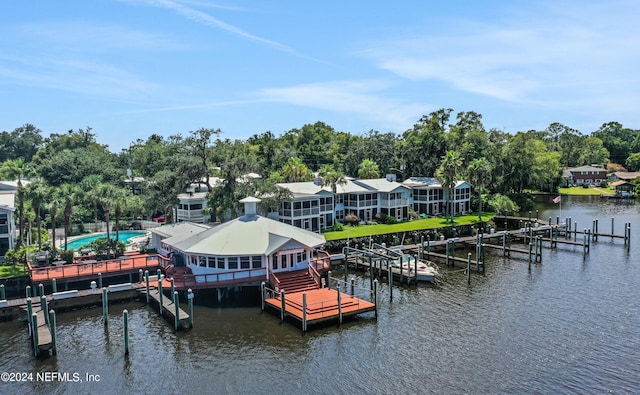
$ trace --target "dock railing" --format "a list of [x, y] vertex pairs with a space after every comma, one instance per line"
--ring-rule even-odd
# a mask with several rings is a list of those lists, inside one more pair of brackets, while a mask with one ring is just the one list
[[200, 274], [186, 274], [174, 277], [174, 285], [176, 289], [197, 288], [215, 288], [245, 284], [258, 283], [262, 281], [266, 278], [267, 272], [267, 268], [259, 268], [255, 269], [249, 269], [227, 272]]
[[171, 266], [172, 260], [158, 254], [150, 255], [146, 254], [133, 255], [120, 258], [101, 261], [87, 262], [35, 268], [27, 261], [27, 265], [30, 278], [34, 282], [51, 281], [52, 279], [61, 280], [97, 276], [99, 273], [103, 275], [119, 272], [134, 272], [141, 269], [141, 270], [156, 268], [160, 267], [166, 269]]

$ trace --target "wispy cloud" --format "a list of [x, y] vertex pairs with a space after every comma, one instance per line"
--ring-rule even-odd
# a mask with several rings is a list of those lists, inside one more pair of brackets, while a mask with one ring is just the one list
[[179, 40], [172, 36], [159, 33], [152, 33], [116, 24], [110, 24], [75, 20], [70, 21], [28, 23], [14, 27], [13, 35], [19, 34], [25, 41], [39, 46], [44, 51], [62, 51], [63, 53], [78, 52], [92, 53], [119, 50], [149, 51], [168, 50], [172, 51], [189, 49], [191, 44], [183, 40]]
[[287, 53], [296, 54], [294, 49], [282, 43], [252, 34], [240, 28], [222, 21], [206, 13], [187, 6], [183, 3], [175, 1], [165, 0], [145, 0], [145, 3], [155, 6], [170, 9], [187, 18], [200, 23], [220, 29], [236, 36], [262, 44]]
[[[360, 54], [375, 61], [378, 67], [410, 80], [436, 80], [444, 82], [455, 89], [519, 104], [554, 105], [558, 103], [571, 105], [574, 100], [589, 97], [594, 104], [603, 96], [613, 92], [624, 96], [638, 98], [637, 73], [635, 69], [640, 60], [640, 29], [635, 18], [640, 10], [637, 3], [623, 1], [602, 3], [564, 3], [556, 7], [553, 3], [537, 5], [542, 8], [539, 13], [513, 13], [504, 23], [460, 26], [459, 33], [428, 34], [378, 41], [370, 45]], [[452, 20], [452, 26], [458, 21]]]
[[349, 114], [368, 120], [373, 124], [396, 130], [402, 130], [413, 123], [426, 110], [434, 108], [430, 105], [417, 103], [408, 103], [401, 100], [390, 98], [384, 95], [384, 91], [389, 87], [388, 83], [381, 81], [337, 81], [337, 82], [302, 84], [293, 86], [277, 88], [266, 88], [259, 91], [256, 96], [267, 102], [277, 102]]

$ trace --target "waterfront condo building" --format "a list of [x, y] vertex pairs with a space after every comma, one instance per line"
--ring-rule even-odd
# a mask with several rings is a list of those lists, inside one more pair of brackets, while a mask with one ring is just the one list
[[[412, 177], [401, 183], [395, 181], [393, 175], [386, 178], [360, 180], [347, 178], [344, 183], [335, 185], [335, 194], [330, 186], [322, 185], [322, 179], [318, 178], [312, 182], [281, 183], [276, 185], [291, 192], [292, 200], [282, 201], [277, 217], [279, 221], [313, 232], [319, 232], [323, 229], [330, 228], [335, 222], [342, 223], [346, 215], [354, 214], [363, 222], [378, 220], [380, 216], [391, 216], [400, 221], [409, 220], [410, 209], [425, 216], [443, 215], [448, 193], [435, 178]], [[454, 214], [464, 214], [470, 211], [471, 186], [466, 181], [458, 181], [453, 191], [453, 198], [450, 203]]]

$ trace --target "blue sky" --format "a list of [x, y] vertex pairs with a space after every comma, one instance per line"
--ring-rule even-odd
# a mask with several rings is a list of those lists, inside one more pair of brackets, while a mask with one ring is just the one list
[[542, 129], [557, 121], [589, 135], [604, 122], [617, 121], [633, 129], [640, 128], [640, 23], [640, 2], [634, 1], [350, 1], [312, 1], [124, 0], [68, 1], [3, 2], [0, 25], [0, 130], [10, 131], [26, 123], [33, 123], [47, 135], [90, 126], [100, 142], [115, 152], [155, 133], [165, 136], [204, 128], [221, 128], [223, 138], [241, 139], [270, 130], [276, 135], [320, 120], [340, 131], [361, 134], [371, 130], [401, 134], [423, 115], [441, 108], [482, 113], [485, 127], [511, 132]]

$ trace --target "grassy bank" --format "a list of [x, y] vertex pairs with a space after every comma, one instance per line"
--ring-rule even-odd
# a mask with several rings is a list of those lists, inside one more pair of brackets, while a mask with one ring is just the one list
[[[454, 218], [454, 223], [447, 222], [444, 218], [439, 217], [422, 219], [390, 225], [382, 224], [367, 225], [349, 226], [345, 226], [343, 231], [335, 231], [323, 233], [327, 241], [351, 238], [362, 237], [400, 232], [430, 229], [434, 229], [451, 226], [469, 225], [480, 222], [478, 215], [471, 215], [459, 216]], [[493, 218], [494, 214], [483, 213], [481, 220], [485, 222]]]
[[19, 277], [28, 275], [28, 272], [26, 266], [4, 265], [0, 265], [0, 279], [15, 277]]
[[559, 193], [562, 195], [587, 196], [607, 195], [610, 194], [612, 195], [615, 194], [615, 190], [608, 188], [591, 188], [573, 187], [568, 188], [559, 188]]

